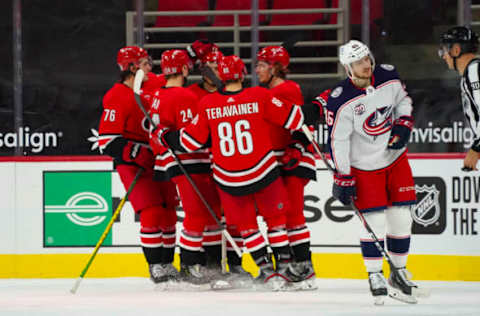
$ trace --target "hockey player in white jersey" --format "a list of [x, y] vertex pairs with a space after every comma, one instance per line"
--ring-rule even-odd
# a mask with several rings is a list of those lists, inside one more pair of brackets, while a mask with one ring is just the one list
[[383, 304], [383, 298], [389, 294], [393, 297], [411, 303], [416, 303], [416, 299], [412, 294], [412, 287], [417, 287], [408, 277], [406, 266], [409, 251], [412, 220], [409, 207], [416, 203], [415, 187], [410, 166], [406, 155], [408, 142], [413, 124], [412, 111], [412, 101], [399, 78], [394, 66], [386, 64], [375, 65], [375, 60], [368, 47], [360, 41], [352, 40], [340, 47], [339, 56], [341, 64], [345, 67], [348, 77], [337, 85], [328, 96], [325, 116], [329, 131], [329, 146], [336, 171], [334, 175], [333, 196], [345, 205], [353, 203], [371, 227], [383, 247], [387, 248], [394, 264], [409, 285], [399, 283], [395, 274], [390, 274], [388, 287], [382, 269], [383, 257], [367, 230], [363, 226], [360, 235], [361, 250], [369, 277], [370, 290], [375, 299], [376, 304]]
[[464, 166], [462, 170], [468, 171], [473, 170], [477, 170], [477, 163], [480, 157], [480, 76], [479, 71], [480, 59], [475, 56], [478, 49], [478, 35], [469, 28], [462, 26], [451, 28], [441, 36], [441, 46], [439, 52], [439, 56], [443, 59], [450, 69], [457, 71], [461, 77], [460, 83], [463, 109], [466, 119], [469, 123], [474, 135], [474, 139], [471, 147], [468, 151], [464, 160]]

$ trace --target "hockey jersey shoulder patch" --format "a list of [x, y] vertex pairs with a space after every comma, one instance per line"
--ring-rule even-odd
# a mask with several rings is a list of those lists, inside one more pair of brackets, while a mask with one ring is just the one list
[[380, 67], [388, 71], [392, 71], [396, 68], [393, 65], [389, 64], [381, 64]]
[[374, 75], [374, 82], [375, 80], [374, 86], [376, 87], [388, 81], [393, 80], [398, 80], [400, 79], [398, 73], [396, 69], [393, 65], [387, 64], [376, 65], [373, 75]]
[[344, 104], [362, 94], [364, 93], [359, 89], [354, 88], [352, 84], [349, 82], [349, 78], [341, 83], [335, 88], [331, 92], [327, 101], [327, 108], [331, 111], [335, 111]]
[[338, 98], [342, 93], [343, 92], [343, 88], [342, 86], [338, 86], [340, 87], [336, 87], [330, 94], [330, 97], [334, 98]]

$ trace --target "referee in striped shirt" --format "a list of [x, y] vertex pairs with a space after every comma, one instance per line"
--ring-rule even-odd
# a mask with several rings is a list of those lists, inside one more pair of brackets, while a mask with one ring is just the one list
[[466, 119], [469, 123], [474, 135], [473, 143], [471, 147], [468, 151], [464, 160], [464, 167], [461, 169], [465, 171], [477, 170], [477, 163], [480, 157], [480, 59], [475, 56], [478, 48], [478, 38], [477, 34], [467, 27], [459, 26], [450, 29], [441, 36], [441, 46], [439, 50], [439, 55], [446, 63], [449, 69], [454, 69], [460, 74], [461, 78], [461, 84], [460, 82], [463, 109]]

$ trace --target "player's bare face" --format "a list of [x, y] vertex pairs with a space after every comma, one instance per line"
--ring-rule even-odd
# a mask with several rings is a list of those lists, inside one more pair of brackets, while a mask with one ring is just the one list
[[447, 65], [449, 69], [454, 69], [454, 66], [453, 59], [450, 55], [450, 49], [446, 46], [442, 46], [440, 50], [439, 51], [439, 55], [441, 55], [441, 58], [444, 60]]
[[355, 77], [359, 79], [367, 79], [371, 78], [373, 70], [372, 69], [372, 64], [371, 60], [369, 56], [366, 56], [361, 59], [352, 63], [352, 65], [351, 65], [354, 76]]
[[255, 69], [258, 79], [260, 83], [265, 83], [269, 81], [270, 80], [271, 72], [270, 66], [268, 63], [261, 61], [259, 61], [256, 66]]
[[[152, 69], [152, 65], [151, 60], [150, 58], [143, 58], [141, 59], [140, 59], [138, 64], [139, 68], [143, 70], [145, 74], [150, 73]], [[145, 78], [149, 78], [146, 76], [144, 77], [144, 81], [146, 80]]]

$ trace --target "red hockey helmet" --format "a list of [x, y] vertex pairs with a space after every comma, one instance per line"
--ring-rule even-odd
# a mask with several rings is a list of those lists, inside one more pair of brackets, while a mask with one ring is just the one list
[[206, 64], [208, 62], [213, 63], [217, 63], [218, 65], [218, 61], [224, 56], [222, 52], [218, 50], [216, 50], [209, 53], [203, 58], [202, 63]]
[[280, 46], [269, 46], [261, 49], [257, 54], [257, 60], [265, 62], [271, 65], [272, 65], [278, 62], [279, 63], [284, 67], [282, 68], [287, 68], [289, 64], [290, 58], [290, 57], [287, 51], [284, 47]]
[[245, 65], [241, 59], [234, 55], [229, 56], [225, 56], [218, 61], [218, 70], [220, 79], [224, 82], [231, 80], [238, 80], [243, 78], [246, 73]]
[[137, 64], [141, 58], [149, 58], [149, 56], [146, 50], [137, 46], [126, 46], [128, 47], [121, 48], [118, 53], [117, 56], [117, 63], [122, 71], [123, 71], [127, 70], [129, 65], [133, 63], [133, 64]]
[[173, 49], [175, 50], [168, 50], [164, 52], [161, 57], [161, 65], [162, 73], [166, 75], [181, 73], [183, 65], [187, 65], [188, 69], [193, 69], [193, 65], [185, 50]]

